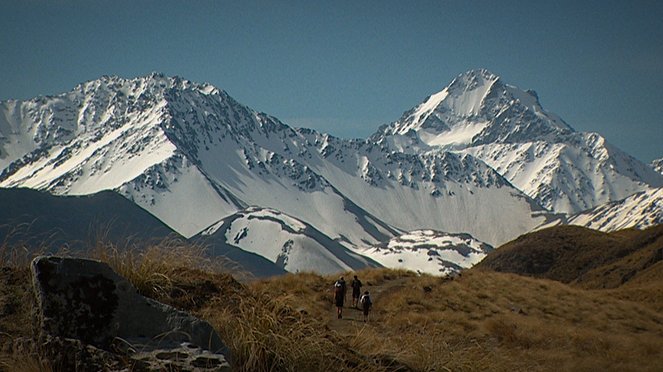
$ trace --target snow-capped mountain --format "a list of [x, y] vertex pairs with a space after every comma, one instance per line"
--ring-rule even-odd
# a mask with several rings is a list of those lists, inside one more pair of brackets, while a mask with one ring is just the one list
[[524, 91], [503, 82], [501, 78], [486, 70], [473, 70], [460, 75], [441, 91], [430, 96], [422, 103], [407, 112], [397, 121], [381, 128], [372, 137], [376, 142], [384, 144], [393, 149], [410, 153], [417, 153], [446, 150], [473, 155], [487, 163], [517, 187], [550, 211], [575, 213], [607, 202], [624, 198], [634, 193], [663, 185], [663, 177], [648, 166], [610, 144], [597, 133], [576, 132], [558, 116], [547, 112], [541, 107], [537, 94], [532, 90]]
[[451, 234], [430, 230], [415, 230], [393, 238], [379, 246], [362, 252], [367, 256], [387, 267], [411, 269], [421, 273], [426, 273], [434, 275], [446, 275], [459, 272], [463, 269], [471, 267], [483, 259], [493, 248], [489, 245], [475, 239], [468, 234]]
[[456, 273], [477, 263], [494, 248], [475, 239], [470, 234], [449, 234], [431, 230], [417, 230], [401, 234], [375, 247], [352, 251], [306, 223], [276, 210], [254, 207], [250, 207], [227, 217], [204, 230], [196, 237], [202, 241], [215, 246], [224, 242], [247, 252], [251, 252], [266, 258], [285, 270], [291, 272], [314, 271], [327, 274], [358, 269], [365, 267], [382, 267], [402, 268], [435, 275], [445, 275]]
[[[546, 212], [492, 169], [471, 155], [434, 152], [423, 154], [394, 151], [391, 147], [368, 140], [343, 140], [311, 130], [290, 128], [275, 118], [241, 105], [224, 92], [208, 84], [198, 84], [179, 78], [153, 74], [145, 77], [130, 79], [106, 77], [79, 85], [73, 91], [52, 97], [41, 97], [26, 101], [8, 101], [0, 104], [0, 187], [29, 187], [67, 195], [87, 194], [107, 189], [115, 190], [151, 213], [186, 237], [193, 236], [217, 222], [253, 206], [274, 210], [301, 221], [348, 248], [359, 250], [379, 244], [410, 230], [423, 229], [468, 233], [493, 245], [501, 244], [539, 225], [546, 218]], [[288, 262], [289, 267], [298, 267], [292, 255]], [[274, 243], [280, 250], [284, 244], [277, 238]]]
[[656, 159], [651, 162], [651, 165], [653, 169], [659, 173], [663, 174], [663, 158], [659, 159]]
[[580, 213], [572, 215], [567, 218], [559, 219], [540, 227], [543, 228], [563, 224], [569, 224], [582, 226], [601, 231], [608, 232], [629, 228], [644, 229], [648, 227], [663, 223], [663, 188], [659, 188], [640, 192], [630, 196], [622, 200], [610, 202]]
[[323, 233], [306, 223], [276, 210], [256, 207], [251, 207], [227, 217], [201, 232], [198, 236], [222, 242], [226, 242], [244, 251], [251, 252], [266, 258], [285, 270], [291, 272], [314, 271], [325, 274], [358, 269], [369, 266], [376, 267], [381, 266], [368, 258], [359, 255], [338, 242], [331, 239]]

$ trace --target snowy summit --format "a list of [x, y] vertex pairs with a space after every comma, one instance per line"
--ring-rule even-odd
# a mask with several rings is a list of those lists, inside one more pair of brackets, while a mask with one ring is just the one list
[[413, 270], [444, 272], [471, 265], [485, 253], [482, 243], [462, 243], [473, 249], [437, 250], [429, 270], [421, 268], [420, 253], [434, 251], [412, 243], [411, 234], [425, 240], [469, 234], [472, 238], [496, 247], [551, 220], [558, 212], [576, 212], [663, 185], [663, 175], [612, 146], [596, 133], [577, 133], [560, 118], [543, 110], [535, 92], [519, 90], [484, 69], [460, 74], [452, 83], [367, 139], [346, 140], [308, 129], [295, 129], [269, 115], [246, 107], [218, 88], [156, 73], [137, 78], [101, 77], [60, 95], [0, 103], [0, 187], [24, 187], [42, 190], [58, 195], [84, 195], [110, 189], [128, 198], [185, 237], [211, 235], [229, 247], [259, 255], [289, 271], [315, 270], [326, 272], [390, 263], [391, 258], [411, 263]]
[[613, 146], [597, 133], [576, 132], [558, 116], [544, 110], [536, 93], [531, 90], [525, 91], [503, 82], [501, 78], [485, 69], [469, 71], [460, 75], [441, 91], [430, 96], [423, 103], [404, 113], [400, 120], [380, 129], [373, 137], [376, 141], [387, 144], [395, 150], [409, 152], [451, 151], [472, 155], [485, 162], [513, 184], [548, 210], [565, 213], [576, 213], [608, 202], [622, 199], [637, 192], [663, 186], [663, 177], [648, 166]]

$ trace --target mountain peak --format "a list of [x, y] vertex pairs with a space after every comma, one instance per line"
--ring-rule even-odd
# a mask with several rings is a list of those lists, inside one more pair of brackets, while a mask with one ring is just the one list
[[472, 69], [460, 74], [459, 73], [459, 77], [463, 76], [472, 77], [480, 77], [488, 80], [492, 80], [499, 79], [499, 76], [495, 74], [489, 70], [485, 68], [478, 68], [476, 69]]
[[[152, 73], [145, 76], [129, 78], [108, 75], [80, 84], [72, 90], [58, 95], [8, 103], [0, 102], [0, 164], [3, 170], [0, 174], [0, 182], [18, 182], [25, 177], [15, 173], [20, 165], [39, 160], [46, 164], [39, 174], [31, 175], [41, 188], [56, 182], [69, 192], [84, 193], [101, 185], [111, 189], [140, 174], [144, 169], [177, 155], [186, 157], [189, 162], [196, 164], [200, 153], [216, 146], [227, 137], [250, 139], [253, 131], [263, 131], [283, 125], [240, 104], [224, 92], [209, 84], [199, 84], [176, 76], [170, 77], [160, 73]], [[106, 176], [102, 170], [110, 168], [110, 157], [122, 162], [144, 160], [131, 172]], [[95, 175], [106, 180], [91, 188], [81, 186], [85, 176]], [[66, 180], [62, 177], [70, 173], [69, 167], [74, 167], [76, 175]], [[87, 159], [85, 164], [74, 161], [75, 154]], [[52, 162], [59, 172], [46, 172]]]
[[473, 69], [460, 74], [450, 83], [447, 89], [451, 90], [453, 89], [462, 88], [465, 90], [472, 90], [485, 85], [491, 85], [500, 80], [500, 77], [488, 70], [483, 68], [481, 69]]
[[146, 75], [133, 78], [125, 78], [115, 75], [105, 75], [97, 79], [80, 84], [74, 88], [74, 92], [82, 94], [97, 94], [106, 92], [112, 94], [116, 94], [132, 96], [139, 96], [142, 94], [160, 95], [172, 89], [196, 91], [206, 95], [225, 94], [223, 91], [207, 83], [196, 83], [178, 76], [169, 76], [159, 72], [152, 72]]
[[538, 94], [532, 90], [523, 90], [502, 81], [500, 77], [485, 69], [475, 69], [458, 75], [448, 86], [405, 113], [399, 120], [379, 130], [372, 138], [395, 150], [407, 152], [436, 151], [449, 151], [469, 153], [485, 162], [544, 207], [559, 212], [575, 213], [612, 200], [617, 200], [650, 187], [660, 187], [663, 180], [655, 171], [657, 164], [648, 167], [607, 143], [599, 134], [576, 132], [558, 116], [544, 110], [540, 103]]
[[535, 140], [556, 138], [573, 132], [572, 128], [556, 115], [547, 112], [541, 107], [537, 94], [532, 90], [525, 91], [504, 83], [499, 76], [486, 69], [474, 69], [460, 74], [443, 90], [428, 97], [419, 105], [404, 113], [400, 119], [382, 130], [381, 135], [400, 135], [409, 137], [431, 146], [440, 146], [446, 149], [460, 149], [484, 143], [517, 143]]

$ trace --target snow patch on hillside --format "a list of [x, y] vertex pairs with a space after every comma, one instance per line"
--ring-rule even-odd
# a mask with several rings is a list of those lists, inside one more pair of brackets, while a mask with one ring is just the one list
[[287, 271], [292, 273], [311, 271], [325, 274], [329, 274], [358, 269], [368, 266], [378, 266], [378, 264], [350, 250], [304, 222], [276, 210], [256, 207], [250, 207], [215, 223], [200, 234], [211, 236], [217, 235], [230, 244], [245, 251], [257, 254], [266, 258]]
[[653, 169], [659, 173], [663, 174], [663, 158], [659, 159], [656, 159], [651, 162], [651, 165]]
[[634, 228], [643, 229], [655, 225], [663, 223], [663, 188], [659, 188], [637, 193], [629, 197], [619, 201], [611, 202], [588, 211], [583, 212], [570, 217], [568, 221], [569, 224], [584, 226], [594, 229], [608, 232], [628, 228]]
[[386, 267], [411, 270], [421, 273], [443, 276], [459, 272], [464, 269], [471, 267], [483, 259], [493, 248], [489, 245], [475, 239], [470, 234], [452, 234], [431, 230], [414, 230], [389, 240], [386, 244], [361, 252]]

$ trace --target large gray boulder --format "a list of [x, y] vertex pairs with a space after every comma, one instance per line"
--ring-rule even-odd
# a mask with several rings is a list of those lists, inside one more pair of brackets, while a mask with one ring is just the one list
[[216, 367], [229, 366], [223, 358], [229, 352], [209, 323], [172, 307], [140, 295], [128, 281], [116, 273], [105, 263], [87, 259], [41, 256], [33, 260], [31, 268], [39, 313], [39, 326], [45, 335], [66, 339], [76, 339], [104, 350], [116, 350], [118, 344], [125, 345], [124, 350], [141, 359], [148, 351], [163, 356], [174, 350], [181, 360], [185, 360], [180, 350], [191, 350], [191, 361], [196, 360], [196, 356], [202, 357]]

